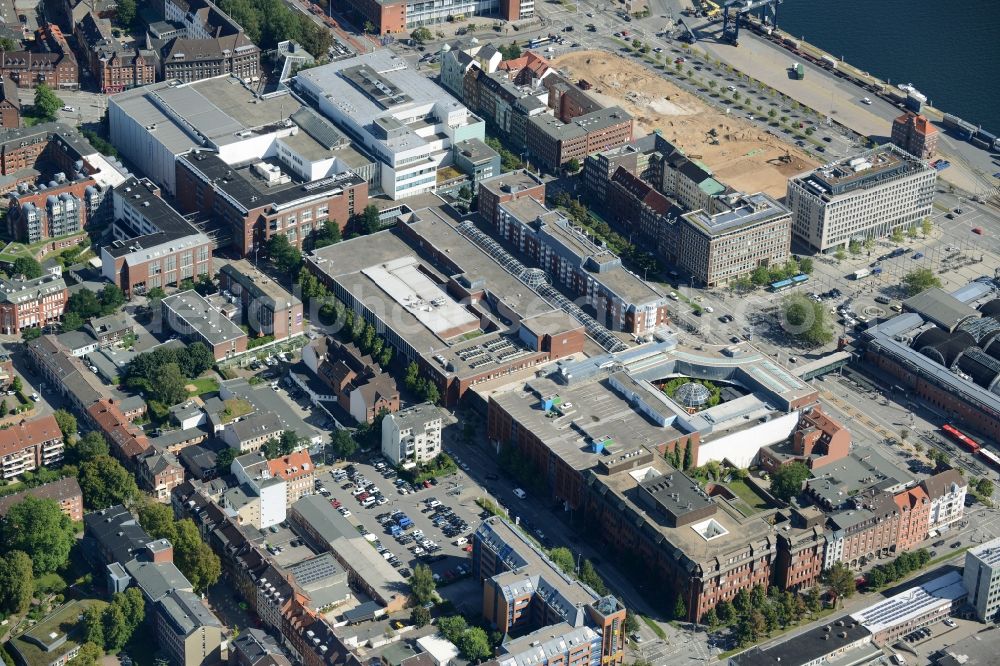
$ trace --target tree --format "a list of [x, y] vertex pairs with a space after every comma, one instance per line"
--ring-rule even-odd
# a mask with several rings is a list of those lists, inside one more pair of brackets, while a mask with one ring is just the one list
[[781, 500], [787, 502], [801, 491], [803, 482], [810, 477], [810, 470], [805, 464], [796, 461], [781, 466], [772, 473], [770, 488], [772, 493]]
[[337, 429], [331, 438], [330, 451], [335, 458], [340, 459], [347, 459], [357, 451], [357, 444], [349, 432], [345, 430]]
[[31, 559], [35, 577], [53, 572], [68, 562], [70, 550], [75, 540], [72, 522], [61, 510], [58, 503], [51, 499], [42, 499], [34, 497], [27, 497], [20, 502], [11, 507], [0, 523], [0, 549], [8, 555], [14, 551], [21, 551]]
[[129, 637], [128, 622], [120, 605], [110, 604], [102, 612], [101, 619], [104, 635], [105, 644], [105, 649], [111, 652], [118, 652], [125, 644]]
[[85, 323], [82, 317], [77, 312], [65, 312], [62, 323], [62, 328], [63, 332], [79, 330]]
[[224, 475], [230, 473], [231, 465], [236, 456], [236, 453], [234, 449], [227, 447], [218, 452], [217, 457], [216, 468], [219, 473]]
[[566, 165], [567, 170], [571, 173], [577, 173], [581, 168], [580, 160], [574, 157], [569, 160]]
[[7, 416], [9, 409], [8, 403], [7, 405], [6, 399], [0, 399], [0, 416]]
[[154, 382], [151, 388], [154, 399], [168, 406], [173, 406], [185, 400], [188, 395], [186, 388], [187, 379], [176, 363], [168, 363], [158, 368], [154, 377]]
[[108, 456], [110, 453], [110, 448], [106, 440], [102, 434], [96, 431], [90, 431], [79, 440], [75, 444], [72, 450], [72, 459], [75, 464], [80, 464], [89, 460], [102, 456]]
[[788, 326], [787, 331], [802, 340], [813, 345], [821, 345], [830, 342], [833, 338], [833, 331], [825, 308], [822, 303], [812, 301], [802, 294], [794, 294], [785, 298], [782, 303], [784, 319]]
[[719, 624], [719, 618], [717, 612], [715, 608], [710, 608], [703, 616], [701, 622], [706, 625], [711, 629], [709, 630], [714, 630]]
[[136, 16], [136, 0], [117, 0], [115, 14], [115, 22], [120, 28], [129, 29], [135, 20]]
[[92, 510], [99, 510], [118, 504], [130, 505], [139, 495], [135, 480], [129, 472], [115, 459], [107, 455], [101, 455], [84, 462], [79, 469], [78, 480], [83, 494], [85, 506]]
[[36, 115], [47, 120], [54, 120], [58, 111], [62, 108], [63, 102], [53, 91], [47, 84], [41, 83], [35, 87], [34, 102], [34, 107]]
[[411, 612], [411, 621], [418, 629], [430, 623], [431, 619], [430, 611], [422, 606], [416, 606]]
[[221, 574], [221, 564], [219, 558], [201, 538], [197, 528], [191, 519], [183, 519], [176, 523], [177, 536], [174, 545], [174, 559], [178, 568], [192, 584], [195, 592], [201, 593], [216, 582]]
[[199, 341], [188, 345], [183, 353], [177, 355], [178, 365], [184, 376], [191, 378], [197, 378], [213, 366], [215, 362], [214, 356], [205, 344]]
[[88, 289], [84, 288], [70, 295], [66, 303], [65, 310], [68, 312], [75, 312], [84, 320], [100, 315], [102, 311], [102, 306], [97, 294]]
[[930, 217], [925, 217], [921, 222], [921, 231], [924, 237], [929, 236], [933, 228], [933, 223]]
[[433, 39], [433, 35], [429, 29], [425, 27], [419, 27], [411, 32], [411, 37], [416, 43], [422, 44]]
[[465, 201], [470, 201], [473, 197], [473, 191], [471, 187], [467, 184], [462, 186], [459, 190], [458, 195], [459, 198]]
[[311, 245], [313, 249], [317, 249], [337, 243], [342, 240], [342, 236], [340, 227], [334, 220], [328, 220], [324, 225], [315, 229], [311, 236]]
[[839, 262], [841, 262], [845, 259], [847, 255], [843, 248], [838, 248], [833, 254], [834, 258]]
[[148, 534], [155, 539], [166, 539], [174, 543], [177, 539], [176, 519], [170, 506], [151, 500], [146, 500], [139, 507], [138, 515], [139, 523]]
[[77, 655], [73, 660], [74, 666], [98, 666], [101, 662], [104, 655], [103, 649], [97, 644], [89, 641], [81, 645]]
[[720, 623], [727, 626], [731, 624], [736, 618], [737, 614], [736, 610], [731, 602], [724, 600], [716, 604], [715, 610], [718, 616]]
[[906, 274], [903, 279], [904, 288], [908, 296], [912, 296], [931, 288], [938, 288], [942, 285], [939, 278], [935, 276], [930, 268], [918, 268]]
[[24, 552], [17, 549], [8, 553], [6, 557], [0, 557], [0, 610], [5, 614], [23, 613], [29, 608], [34, 591], [33, 578], [33, 564], [31, 558]]
[[166, 297], [166, 292], [160, 287], [154, 287], [147, 292], [146, 297], [150, 302], [157, 301], [161, 300]]
[[773, 119], [777, 117], [777, 111], [773, 108], [771, 108], [768, 112], [768, 117], [773, 120]]
[[11, 389], [18, 393], [23, 390], [23, 381], [19, 375], [15, 375], [14, 379], [12, 380]]
[[862, 251], [862, 246], [861, 242], [853, 238], [849, 243], [848, 248], [849, 252], [853, 255], [859, 255]]
[[897, 227], [891, 231], [890, 239], [895, 243], [900, 243], [904, 240], [904, 236], [903, 232], [901, 228]]
[[431, 569], [427, 565], [421, 564], [417, 564], [413, 569], [411, 577], [409, 580], [412, 595], [418, 604], [422, 604], [434, 599], [436, 591], [436, 586]]
[[423, 396], [424, 400], [432, 404], [437, 404], [440, 399], [440, 393], [436, 384], [432, 381], [425, 381], [424, 385]]
[[808, 610], [812, 614], [817, 613], [822, 608], [822, 604], [819, 589], [817, 586], [813, 586], [807, 592], [805, 600], [805, 604]]
[[11, 266], [11, 275], [23, 275], [28, 279], [34, 279], [42, 276], [43, 271], [40, 263], [31, 257], [22, 257], [15, 259]]
[[123, 593], [115, 594], [113, 598], [112, 603], [120, 606], [126, 619], [130, 637], [139, 626], [145, 618], [145, 602], [142, 592], [136, 587], [130, 587]]
[[360, 215], [355, 215], [353, 227], [357, 232], [363, 235], [368, 235], [376, 232], [380, 230], [382, 225], [381, 220], [381, 215], [378, 207], [373, 204], [368, 204]]
[[481, 627], [473, 627], [466, 630], [461, 636], [457, 646], [467, 660], [474, 662], [479, 662], [492, 654], [492, 650], [486, 633]]
[[461, 615], [443, 617], [438, 620], [438, 628], [441, 634], [448, 640], [453, 643], [457, 643], [460, 638], [467, 628], [466, 620]]
[[106, 315], [110, 314], [118, 310], [126, 301], [124, 293], [121, 288], [110, 283], [105, 285], [100, 294], [101, 312]]
[[688, 440], [685, 447], [684, 451], [683, 464], [683, 469], [687, 470], [691, 469], [693, 462], [692, 445], [690, 440]]
[[52, 413], [63, 435], [64, 439], [68, 439], [76, 433], [78, 426], [76, 416], [63, 409], [59, 409]]
[[977, 491], [981, 497], [988, 498], [992, 496], [994, 491], [994, 485], [992, 481], [985, 477], [981, 477], [976, 483]]
[[549, 559], [561, 569], [565, 574], [572, 574], [575, 570], [575, 561], [572, 553], [568, 548], [562, 547], [552, 548], [548, 553]]
[[918, 235], [918, 231], [916, 226], [912, 226], [907, 229], [906, 234], [909, 239], [916, 239]]
[[372, 34], [376, 31], [376, 27], [370, 20], [366, 20], [363, 27], [364, 32], [368, 34]]
[[302, 261], [302, 257], [300, 251], [291, 244], [286, 236], [282, 234], [278, 234], [271, 237], [268, 242], [267, 247], [268, 256], [278, 269], [283, 273], [290, 276], [296, 274]]
[[678, 592], [673, 609], [673, 620], [683, 620], [687, 618], [687, 608], [682, 595]]
[[639, 631], [640, 627], [639, 621], [635, 613], [631, 610], [627, 610], [625, 624], [625, 633], [632, 634]]
[[853, 596], [856, 589], [856, 585], [854, 575], [850, 568], [842, 562], [837, 562], [830, 568], [823, 572], [823, 579], [828, 586], [829, 590], [836, 598], [838, 604], [842, 604], [842, 600]]
[[97, 606], [90, 606], [84, 612], [83, 616], [84, 638], [87, 642], [103, 647], [105, 643], [102, 615], [102, 609]]
[[519, 58], [521, 55], [521, 49], [519, 45], [512, 41], [509, 45], [499, 47], [498, 49], [504, 60], [513, 60]]

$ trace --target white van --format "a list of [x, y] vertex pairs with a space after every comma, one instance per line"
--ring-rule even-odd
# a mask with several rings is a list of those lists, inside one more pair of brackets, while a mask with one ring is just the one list
[[906, 661], [904, 657], [898, 653], [894, 653], [892, 657], [892, 661], [899, 666], [906, 666]]
[[453, 542], [455, 546], [462, 546], [467, 544], [469, 540], [465, 537], [460, 537]]
[[525, 499], [526, 495], [525, 491], [519, 488], [515, 488], [513, 491], [514, 495], [520, 499]]

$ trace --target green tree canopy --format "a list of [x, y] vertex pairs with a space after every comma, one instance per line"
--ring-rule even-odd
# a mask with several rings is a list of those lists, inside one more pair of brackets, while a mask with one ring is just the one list
[[177, 521], [170, 506], [151, 500], [146, 500], [139, 506], [138, 517], [140, 524], [147, 533], [155, 539], [167, 539], [173, 544], [177, 539]]
[[93, 458], [80, 465], [78, 479], [83, 494], [85, 506], [92, 510], [99, 510], [118, 504], [130, 505], [139, 495], [136, 483], [131, 474], [115, 459], [105, 454]]
[[908, 296], [912, 296], [931, 288], [940, 287], [941, 281], [933, 272], [930, 268], [918, 268], [906, 274], [903, 279], [904, 288]]
[[856, 590], [856, 586], [854, 574], [848, 566], [842, 562], [836, 562], [831, 568], [823, 571], [823, 580], [828, 586], [829, 591], [837, 598], [838, 604], [842, 603], [843, 599], [850, 598]]
[[419, 27], [411, 32], [410, 36], [414, 41], [422, 44], [433, 39], [433, 34], [427, 27]]
[[21, 551], [31, 559], [35, 576], [53, 572], [68, 562], [70, 550], [75, 540], [72, 523], [54, 500], [31, 497], [25, 499], [11, 507], [0, 523], [0, 549], [8, 555], [14, 551]]
[[63, 107], [63, 102], [53, 91], [47, 84], [41, 83], [35, 87], [34, 102], [34, 108], [37, 116], [49, 120], [54, 120], [58, 111]]
[[216, 468], [220, 474], [228, 474], [230, 471], [232, 463], [236, 456], [236, 452], [233, 448], [226, 447], [218, 452], [217, 457]]
[[828, 344], [833, 338], [833, 329], [823, 303], [815, 302], [801, 294], [792, 294], [783, 300], [783, 313], [786, 330], [791, 334], [808, 343], [815, 345]]
[[464, 632], [459, 639], [457, 646], [465, 658], [470, 661], [476, 663], [491, 655], [492, 651], [488, 636], [482, 628], [478, 627], [471, 627]]
[[438, 623], [438, 629], [445, 638], [451, 642], [457, 644], [468, 625], [464, 617], [458, 615], [439, 618]]
[[43, 272], [41, 265], [35, 258], [21, 256], [15, 259], [11, 266], [11, 275], [23, 275], [28, 279], [32, 279], [40, 277]]
[[104, 436], [100, 432], [94, 431], [90, 431], [83, 436], [70, 450], [70, 455], [72, 462], [77, 465], [100, 456], [106, 456], [110, 455], [110, 448]]
[[342, 240], [342, 235], [340, 227], [335, 220], [330, 219], [323, 226], [315, 229], [310, 236], [310, 241], [312, 249], [317, 249], [337, 243]]
[[282, 234], [277, 234], [270, 238], [267, 245], [267, 253], [271, 260], [280, 271], [287, 275], [295, 275], [302, 262], [302, 256], [300, 251], [296, 247], [291, 244], [286, 236]]
[[412, 575], [409, 581], [412, 595], [419, 604], [425, 603], [434, 599], [435, 595], [436, 586], [431, 569], [427, 565], [419, 564], [413, 568]]
[[53, 414], [65, 440], [76, 434], [78, 427], [77, 420], [75, 416], [69, 412], [63, 409], [57, 409]]
[[117, 0], [115, 12], [115, 24], [124, 29], [130, 29], [135, 21], [137, 13], [136, 8], [136, 0]]
[[778, 468], [771, 476], [771, 492], [780, 499], [787, 502], [801, 491], [803, 482], [810, 477], [810, 470], [804, 463], [793, 461]]
[[425, 626], [430, 623], [431, 619], [430, 611], [422, 606], [415, 606], [411, 612], [411, 622], [418, 628]]
[[168, 363], [157, 369], [151, 389], [151, 398], [168, 406], [172, 406], [184, 401], [188, 395], [186, 388], [188, 381], [176, 363]]
[[552, 548], [548, 553], [549, 559], [561, 569], [564, 573], [571, 574], [575, 573], [575, 560], [573, 554], [568, 548], [562, 547]]
[[34, 591], [33, 578], [33, 564], [31, 559], [25, 552], [18, 550], [8, 551], [6, 557], [0, 557], [0, 611], [4, 614], [23, 613], [29, 608]]
[[333, 456], [338, 459], [347, 459], [357, 451], [357, 444], [349, 432], [345, 430], [337, 429], [333, 434], [331, 438], [330, 451]]
[[176, 522], [176, 540], [174, 544], [174, 555], [175, 563], [180, 571], [188, 578], [196, 592], [201, 593], [216, 582], [221, 574], [221, 564], [219, 558], [201, 538], [196, 526], [191, 519], [184, 519]]

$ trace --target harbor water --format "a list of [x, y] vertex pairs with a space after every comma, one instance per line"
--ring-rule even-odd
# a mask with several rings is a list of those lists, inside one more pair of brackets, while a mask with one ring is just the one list
[[1000, 132], [1000, 0], [962, 0], [956, 3], [937, 0], [785, 0], [778, 8], [778, 26], [795, 38], [800, 38], [859, 68], [893, 84], [911, 83], [926, 96], [935, 107], [995, 133]]

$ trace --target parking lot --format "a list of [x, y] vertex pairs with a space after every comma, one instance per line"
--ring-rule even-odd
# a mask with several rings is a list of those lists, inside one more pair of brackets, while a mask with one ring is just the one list
[[472, 596], [471, 608], [478, 608], [477, 596], [471, 594], [476, 585], [470, 579], [468, 591], [460, 581], [470, 574], [471, 534], [481, 519], [481, 510], [475, 503], [475, 498], [487, 494], [460, 471], [437, 480], [437, 485], [414, 487], [404, 483], [378, 454], [368, 462], [357, 462], [323, 470], [316, 478], [316, 490], [329, 500], [359, 531], [405, 577], [411, 575], [413, 567], [419, 563], [428, 565], [437, 578], [442, 597], [451, 599], [458, 607]]

